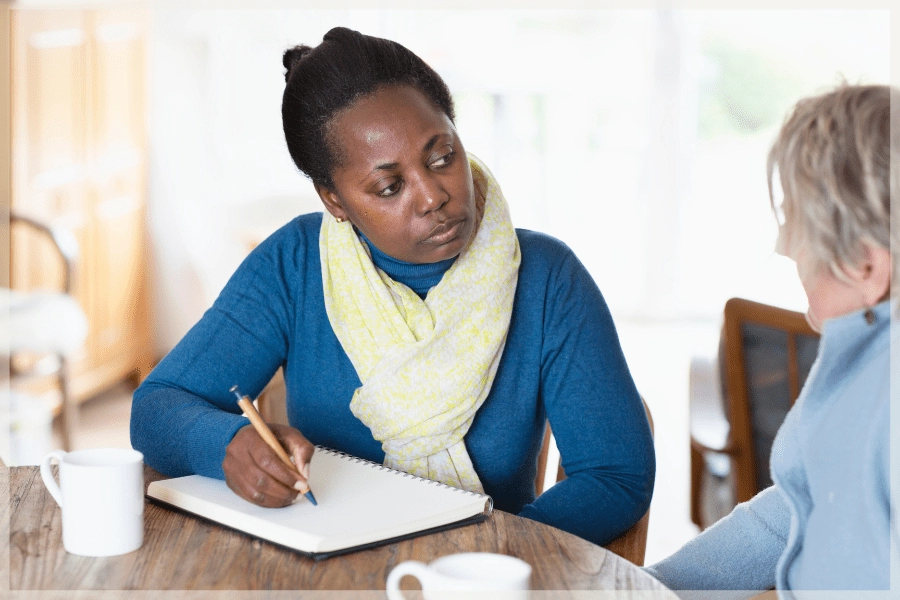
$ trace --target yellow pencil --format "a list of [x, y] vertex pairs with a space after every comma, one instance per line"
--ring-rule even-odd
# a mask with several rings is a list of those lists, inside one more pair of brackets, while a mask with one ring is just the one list
[[235, 385], [229, 390], [237, 396], [239, 405], [258, 433], [276, 454], [283, 463], [301, 477], [300, 481], [306, 489], [306, 492], [301, 491], [310, 502], [317, 507], [317, 502], [312, 492], [309, 488], [297, 467], [292, 461], [273, 433], [256, 409], [249, 397], [241, 395], [237, 385]]

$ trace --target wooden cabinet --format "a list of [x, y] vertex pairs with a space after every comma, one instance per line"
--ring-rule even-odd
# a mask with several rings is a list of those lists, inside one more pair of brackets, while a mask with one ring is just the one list
[[[79, 401], [130, 375], [147, 374], [153, 359], [148, 281], [148, 253], [145, 220], [147, 190], [146, 81], [145, 52], [147, 17], [145, 12], [102, 10], [39, 10], [19, 9], [11, 11], [12, 95], [12, 210], [73, 231], [79, 243], [81, 255], [73, 292], [88, 316], [90, 334], [82, 352], [71, 359], [71, 393]], [[11, 241], [11, 286], [17, 288], [57, 287], [63, 270], [40, 239], [14, 230]]]

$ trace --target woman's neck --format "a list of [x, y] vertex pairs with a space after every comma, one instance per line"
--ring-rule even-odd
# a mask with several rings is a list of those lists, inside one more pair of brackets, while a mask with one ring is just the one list
[[439, 283], [443, 276], [455, 261], [456, 257], [435, 263], [426, 263], [422, 264], [406, 262], [390, 256], [379, 249], [357, 229], [355, 229], [359, 237], [368, 247], [375, 266], [383, 271], [392, 279], [407, 286], [415, 292], [420, 298], [424, 299], [430, 289]]

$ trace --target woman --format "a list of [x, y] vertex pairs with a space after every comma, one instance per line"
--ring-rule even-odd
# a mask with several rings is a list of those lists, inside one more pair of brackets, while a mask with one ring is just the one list
[[[822, 334], [819, 354], [803, 390], [782, 425], [773, 444], [770, 466], [774, 485], [743, 504], [670, 557], [647, 570], [675, 590], [761, 590], [776, 587], [782, 597], [793, 597], [793, 590], [890, 589], [890, 546], [900, 541], [897, 522], [891, 522], [892, 506], [896, 516], [897, 498], [891, 501], [889, 426], [890, 355], [891, 323], [891, 289], [897, 299], [900, 242], [893, 231], [894, 256], [891, 252], [890, 195], [900, 193], [890, 172], [891, 137], [890, 104], [899, 98], [888, 86], [844, 86], [831, 93], [800, 101], [784, 125], [768, 157], [769, 186], [774, 208], [773, 175], [777, 169], [784, 195], [778, 250], [794, 260], [809, 302], [807, 321]], [[751, 596], [751, 592], [727, 597]]]
[[[135, 392], [131, 425], [132, 443], [152, 467], [172, 476], [196, 473], [225, 479], [236, 494], [266, 507], [290, 503], [303, 483], [279, 462], [239, 412], [229, 389], [233, 384], [254, 397], [283, 365], [290, 427], [274, 428], [307, 479], [314, 443], [456, 486], [491, 494], [495, 507], [556, 526], [596, 543], [606, 543], [625, 531], [648, 510], [655, 468], [651, 433], [603, 298], [583, 266], [564, 244], [545, 235], [513, 228], [499, 187], [485, 166], [466, 153], [454, 125], [453, 103], [445, 83], [424, 62], [400, 44], [336, 27], [317, 48], [301, 46], [285, 52], [286, 82], [282, 110], [285, 139], [294, 162], [312, 180], [326, 211], [297, 217], [257, 247], [239, 268], [212, 307]], [[547, 418], [552, 424], [568, 478], [535, 500], [536, 458]]]

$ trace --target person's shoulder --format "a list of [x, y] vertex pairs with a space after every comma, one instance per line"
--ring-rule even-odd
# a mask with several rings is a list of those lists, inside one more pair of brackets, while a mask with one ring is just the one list
[[565, 242], [549, 234], [525, 229], [516, 229], [520, 247], [521, 255], [520, 275], [525, 273], [527, 277], [540, 274], [551, 279], [561, 276], [570, 280], [574, 273], [585, 271], [583, 265], [574, 252]]
[[523, 259], [527, 256], [529, 260], [533, 260], [549, 264], [558, 263], [570, 257], [576, 256], [569, 246], [557, 238], [545, 233], [525, 229], [517, 228], [516, 231]]
[[318, 247], [319, 232], [323, 216], [322, 212], [315, 212], [298, 216], [279, 228], [259, 244], [253, 251], [270, 255], [295, 254], [299, 251], [303, 251], [312, 246]]
[[318, 240], [318, 234], [321, 227], [323, 217], [323, 213], [319, 211], [301, 215], [295, 218], [288, 226], [292, 223], [296, 225], [300, 230], [308, 234], [313, 234]]
[[291, 241], [295, 242], [301, 238], [310, 238], [318, 240], [319, 232], [321, 225], [323, 216], [323, 212], [314, 212], [300, 215], [296, 217], [282, 226], [269, 236], [263, 243], [280, 242]]
[[564, 241], [545, 233], [522, 229], [516, 229], [520, 245], [521, 259], [519, 271], [519, 287], [530, 295], [538, 292], [542, 295], [550, 295], [558, 299], [573, 299], [580, 302], [589, 297], [599, 298], [599, 291], [596, 282], [572, 249]]
[[298, 216], [282, 226], [257, 245], [248, 255], [236, 272], [234, 277], [242, 284], [246, 284], [248, 278], [258, 278], [267, 285], [273, 285], [277, 281], [289, 288], [293, 288], [308, 280], [311, 272], [319, 272], [319, 231], [322, 219], [322, 213], [310, 213]]

